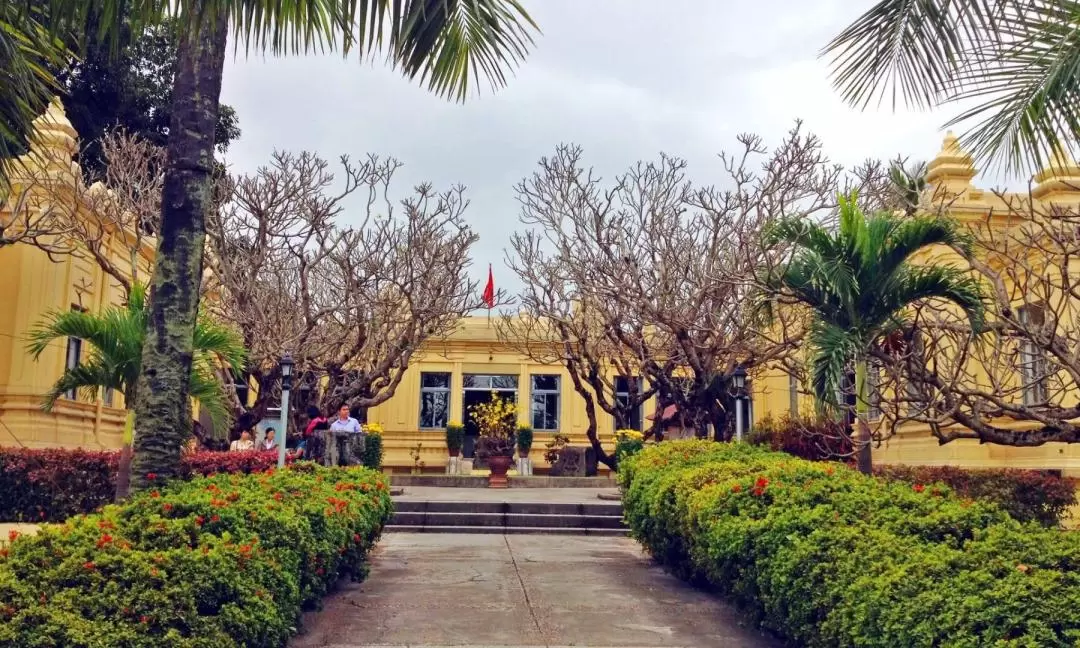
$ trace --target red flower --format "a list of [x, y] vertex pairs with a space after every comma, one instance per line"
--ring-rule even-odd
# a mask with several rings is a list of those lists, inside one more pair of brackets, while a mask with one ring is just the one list
[[153, 498], [158, 498], [160, 497], [160, 493], [156, 490], [154, 491], [152, 491], [150, 495], [152, 499]]
[[731, 488], [732, 493], [737, 493], [741, 492], [742, 488], [740, 484], [734, 484]]
[[149, 622], [149, 617], [145, 615], [141, 615], [143, 616], [140, 616], [140, 623], [143, 624], [148, 624]]
[[8, 535], [9, 541], [10, 542], [14, 542], [20, 535], [19, 531], [14, 530], [10, 530]]
[[276, 492], [273, 497], [276, 501], [281, 501], [283, 498], [283, 494], [280, 492]]
[[755, 483], [755, 489], [764, 489], [769, 485], [769, 480], [763, 477], [759, 477]]
[[100, 549], [106, 545], [112, 542], [113, 538], [110, 534], [104, 533], [106, 534], [102, 534], [97, 543], [97, 547]]
[[354, 534], [353, 538], [354, 542], [359, 543], [361, 542], [361, 537], [358, 533], [354, 533]]
[[197, 516], [195, 520], [196, 525], [201, 527], [204, 523], [204, 521], [205, 521], [203, 516]]
[[918, 493], [922, 493], [925, 489], [925, 486], [922, 484], [914, 484], [913, 486], [913, 490]]
[[93, 570], [97, 567], [93, 561], [88, 561], [83, 564], [84, 569], [89, 570]]
[[163, 504], [163, 509], [165, 512], [169, 512], [173, 509], [173, 505], [170, 503], [167, 503]]
[[211, 516], [211, 522], [216, 522], [220, 521], [220, 517], [216, 514]]
[[146, 474], [146, 479], [149, 481], [154, 481], [157, 476], [154, 472], [150, 472]]

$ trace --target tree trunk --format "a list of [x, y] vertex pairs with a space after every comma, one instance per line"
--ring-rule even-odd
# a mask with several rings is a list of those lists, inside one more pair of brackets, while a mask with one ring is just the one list
[[867, 377], [867, 364], [865, 358], [860, 358], [856, 361], [855, 376], [856, 401], [855, 406], [856, 415], [854, 440], [857, 470], [862, 473], [868, 475], [872, 473], [872, 458], [870, 429], [868, 424], [869, 400]]
[[215, 137], [227, 34], [227, 21], [222, 17], [208, 15], [198, 33], [181, 32], [173, 90], [172, 111], [162, 201], [162, 208], [148, 322], [136, 399], [138, 433], [135, 437], [132, 484], [137, 488], [146, 487], [151, 472], [163, 480], [177, 474], [182, 447], [191, 426], [189, 384], [193, 353], [193, 337], [199, 300], [205, 232], [205, 215], [211, 203]]
[[114, 501], [119, 502], [127, 498], [130, 490], [132, 455], [132, 447], [134, 432], [135, 412], [132, 401], [126, 401], [127, 408], [119, 461]]

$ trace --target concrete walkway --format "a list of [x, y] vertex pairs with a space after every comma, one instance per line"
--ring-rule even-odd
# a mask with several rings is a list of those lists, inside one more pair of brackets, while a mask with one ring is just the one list
[[740, 614], [714, 597], [698, 591], [669, 576], [643, 556], [636, 542], [624, 538], [427, 534], [387, 534], [374, 554], [372, 571], [365, 583], [348, 585], [325, 601], [324, 609], [304, 619], [305, 632], [290, 643], [291, 648], [391, 648], [464, 646], [553, 648], [557, 646], [598, 647], [777, 648], [780, 644], [740, 624]]

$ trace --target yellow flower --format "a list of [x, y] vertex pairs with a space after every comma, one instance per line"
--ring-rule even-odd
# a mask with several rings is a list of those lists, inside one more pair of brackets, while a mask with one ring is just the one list
[[644, 439], [644, 434], [640, 431], [629, 429], [620, 429], [615, 432], [615, 437], [616, 441], [635, 441]]
[[381, 425], [377, 423], [370, 423], [363, 426], [366, 433], [370, 435], [382, 435], [384, 431]]

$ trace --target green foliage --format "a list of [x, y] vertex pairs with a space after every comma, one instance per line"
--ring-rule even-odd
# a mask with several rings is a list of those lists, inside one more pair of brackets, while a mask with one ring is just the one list
[[[933, 245], [947, 245], [967, 252], [971, 240], [953, 220], [940, 217], [907, 217], [885, 212], [867, 217], [858, 206], [856, 193], [840, 199], [839, 229], [834, 232], [808, 219], [781, 220], [769, 233], [769, 239], [795, 247], [792, 260], [767, 279], [772, 289], [808, 306], [814, 314], [808, 335], [813, 391], [821, 408], [834, 412], [844, 404], [838, 401], [844, 376], [856, 362], [865, 363], [872, 345], [884, 335], [905, 326], [904, 311], [913, 304], [937, 299], [950, 302], [962, 308], [976, 330], [980, 329], [984, 312], [983, 293], [977, 281], [960, 269], [941, 265], [910, 264], [910, 257]], [[868, 394], [859, 394], [860, 405], [865, 407]]]
[[365, 444], [362, 456], [362, 465], [367, 468], [378, 471], [381, 470], [384, 454], [383, 438], [381, 434], [377, 433], [373, 433], [369, 431], [365, 439]]
[[1075, 646], [1080, 637], [1080, 535], [1018, 522], [992, 503], [964, 501], [942, 485], [912, 485], [864, 476], [842, 465], [808, 461], [750, 446], [690, 441], [658, 444], [627, 460], [619, 472], [626, 518], [634, 536], [661, 562], [680, 576], [701, 581], [745, 606], [759, 623], [786, 638], [792, 645], [881, 647], [928, 646], [1043, 648]]
[[518, 424], [516, 434], [516, 444], [518, 451], [521, 456], [525, 456], [530, 452], [534, 439], [534, 432], [531, 426], [526, 424]]
[[100, 514], [73, 518], [60, 527], [44, 528], [38, 536], [15, 538], [0, 560], [0, 644], [13, 646], [65, 646], [70, 648], [183, 646], [190, 647], [284, 646], [299, 624], [300, 612], [315, 605], [341, 576], [364, 577], [366, 557], [390, 517], [392, 507], [384, 477], [365, 469], [324, 468], [300, 463], [292, 469], [248, 476], [226, 475], [173, 484], [159, 491], [142, 492], [124, 505], [109, 505]]
[[[134, 393], [140, 367], [147, 320], [150, 311], [145, 284], [134, 284], [125, 306], [108, 308], [97, 314], [72, 310], [51, 312], [30, 332], [28, 350], [35, 359], [51, 344], [71, 337], [80, 338], [90, 346], [89, 356], [75, 367], [66, 371], [46, 394], [43, 407], [50, 411], [57, 399], [70, 390], [81, 390], [89, 401], [94, 399], [101, 388], [111, 388], [124, 393], [128, 409], [134, 406]], [[197, 324], [194, 337], [194, 357], [190, 381], [190, 392], [222, 427], [229, 412], [216, 371], [222, 365], [240, 369], [246, 354], [241, 337], [234, 331], [204, 317]]]
[[890, 97], [920, 108], [930, 108], [959, 101], [968, 106], [947, 124], [970, 127], [963, 139], [979, 160], [1004, 162], [1009, 171], [1033, 173], [1066, 151], [1075, 150], [1080, 119], [1075, 98], [1077, 70], [1080, 65], [1080, 4], [1073, 2], [1030, 2], [1023, 0], [879, 0], [825, 47], [832, 59], [833, 81], [849, 104], [862, 108]]
[[615, 431], [615, 448], [616, 466], [620, 465], [623, 460], [641, 451], [645, 446], [644, 435], [640, 431], [629, 429], [621, 429]]
[[[84, 54], [55, 72], [63, 91], [62, 100], [67, 115], [79, 135], [80, 155], [79, 161], [85, 175], [92, 180], [104, 177], [105, 164], [100, 141], [107, 130], [118, 128], [160, 147], [165, 146], [172, 117], [172, 96], [173, 78], [177, 55], [176, 21], [168, 21], [160, 25], [150, 26], [134, 36], [130, 29], [124, 28], [118, 51], [114, 52], [111, 45], [93, 40], [87, 43]], [[214, 142], [218, 150], [224, 152], [240, 135], [236, 111], [231, 106], [221, 105]], [[71, 47], [78, 51], [78, 44]]]
[[464, 442], [465, 429], [463, 425], [455, 422], [450, 422], [446, 428], [446, 443], [448, 447], [448, 451], [455, 456], [460, 452], [463, 446]]

